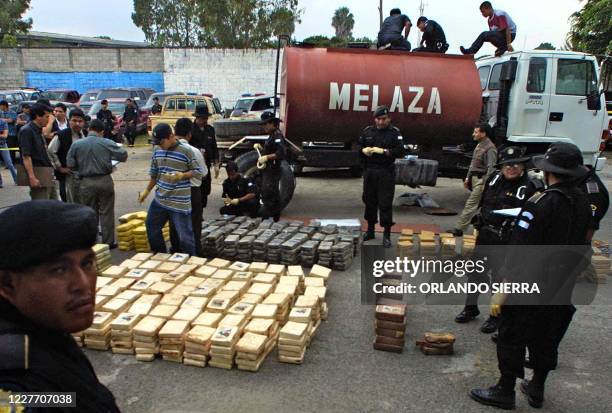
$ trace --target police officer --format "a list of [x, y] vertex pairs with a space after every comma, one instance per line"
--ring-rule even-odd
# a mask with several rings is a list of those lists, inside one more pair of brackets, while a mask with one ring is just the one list
[[[409, 18], [401, 12], [400, 8], [395, 8], [390, 11], [390, 16], [385, 19], [378, 34], [377, 41], [377, 47], [380, 49], [384, 49], [389, 48], [393, 50], [400, 50], [411, 51], [411, 45], [407, 39], [411, 30], [412, 24]], [[405, 34], [402, 36], [402, 31]]]
[[364, 219], [368, 222], [368, 229], [364, 237], [364, 242], [375, 238], [375, 226], [377, 222], [377, 215], [380, 214], [380, 224], [384, 229], [383, 246], [387, 248], [391, 246], [390, 236], [391, 228], [394, 224], [392, 216], [392, 205], [395, 188], [395, 159], [404, 156], [403, 138], [399, 129], [391, 125], [390, 112], [388, 106], [380, 106], [374, 112], [375, 125], [365, 128], [358, 142], [362, 164], [364, 170], [363, 191], [363, 201], [365, 205]]
[[417, 21], [417, 28], [423, 33], [419, 47], [413, 50], [415, 52], [421, 52], [444, 53], [447, 51], [449, 46], [446, 40], [445, 34], [442, 28], [436, 21], [427, 19], [425, 16], [421, 16]]
[[544, 192], [532, 196], [520, 212], [511, 236], [511, 245], [503, 267], [500, 272], [505, 282], [535, 282], [540, 293], [507, 295], [497, 293], [492, 297], [491, 312], [495, 315], [501, 315], [497, 345], [498, 364], [501, 376], [497, 384], [487, 389], [474, 389], [469, 393], [473, 399], [483, 404], [509, 409], [515, 408], [515, 379], [525, 377], [523, 368], [525, 349], [529, 349], [530, 360], [534, 370], [533, 380], [521, 382], [521, 391], [526, 394], [529, 404], [537, 409], [543, 405], [545, 382], [550, 371], [556, 369], [559, 344], [572, 319], [575, 309], [571, 301], [577, 273], [582, 265], [589, 248], [587, 239], [588, 223], [592, 216], [587, 195], [576, 186], [576, 178], [584, 174], [581, 151], [574, 145], [567, 143], [556, 143], [551, 145], [544, 156], [533, 158], [534, 166], [543, 171], [547, 188]]
[[126, 126], [125, 135], [128, 141], [128, 146], [133, 147], [135, 142], [136, 134], [136, 130], [138, 119], [138, 109], [131, 98], [126, 99], [126, 104], [122, 120]]
[[[0, 241], [0, 392], [76, 392], [76, 408], [55, 408], [48, 411], [119, 412], [112, 394], [97, 378], [93, 368], [70, 334], [85, 330], [92, 324], [95, 306], [96, 270], [96, 257], [91, 248], [95, 243], [97, 232], [97, 218], [93, 210], [84, 206], [47, 200], [21, 203], [0, 214], [0, 227], [4, 230]], [[36, 412], [48, 410], [36, 408]]]
[[[501, 150], [498, 159], [497, 170], [487, 179], [479, 206], [480, 208], [479, 214], [475, 216], [472, 222], [478, 231], [476, 242], [476, 257], [487, 257], [487, 267], [491, 272], [491, 279], [495, 281], [499, 268], [503, 263], [505, 249], [498, 246], [508, 244], [513, 218], [494, 213], [495, 210], [521, 208], [529, 198], [545, 187], [540, 180], [528, 176], [525, 163], [531, 158], [524, 156], [525, 148], [510, 146]], [[477, 304], [479, 293], [468, 294], [464, 309], [454, 320], [459, 323], [464, 323], [472, 320], [480, 314]], [[493, 332], [497, 329], [498, 317], [490, 315], [481, 327], [481, 331], [488, 334]], [[468, 282], [473, 283], [489, 282], [486, 274], [471, 273], [468, 277]]]
[[114, 127], [114, 123], [116, 119], [111, 110], [108, 109], [108, 100], [105, 99], [101, 101], [101, 108], [98, 112], [96, 116], [97, 119], [103, 122], [104, 126], [104, 137], [112, 140], [112, 132]]
[[[214, 128], [208, 124], [208, 118], [212, 115], [206, 105], [198, 105], [193, 114], [195, 119], [192, 131], [192, 139], [190, 144], [203, 151], [206, 164], [209, 171], [214, 171], [214, 179], [218, 178], [219, 172], [219, 155]], [[207, 207], [207, 199], [211, 192], [212, 173], [210, 173], [203, 179], [202, 186], [202, 208]]]
[[162, 111], [162, 107], [159, 102], [159, 99], [156, 95], [153, 99], [153, 104], [151, 108], [151, 114], [160, 114]]
[[262, 148], [258, 143], [254, 147], [262, 152], [258, 160], [257, 165], [262, 173], [262, 182], [261, 195], [263, 203], [262, 217], [266, 218], [272, 218], [276, 222], [280, 219], [280, 215], [282, 208], [280, 196], [281, 163], [286, 159], [287, 153], [285, 139], [279, 128], [280, 120], [273, 112], [263, 112], [260, 123], [269, 136]]
[[247, 215], [254, 218], [257, 214], [259, 207], [259, 197], [256, 184], [251, 179], [243, 177], [238, 171], [237, 164], [233, 161], [229, 161], [226, 166], [226, 170], [228, 178], [223, 182], [223, 191], [222, 195], [225, 206], [220, 209], [220, 214], [225, 215], [233, 215], [238, 216]]

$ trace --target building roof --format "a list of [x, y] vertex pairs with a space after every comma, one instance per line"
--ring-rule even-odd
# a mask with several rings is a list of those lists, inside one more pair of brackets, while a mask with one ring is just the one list
[[17, 35], [18, 42], [23, 46], [28, 46], [29, 41], [38, 46], [42, 43], [49, 43], [49, 46], [58, 46], [62, 45], [76, 47], [80, 46], [99, 47], [149, 47], [150, 43], [100, 38], [96, 37], [76, 36], [72, 35], [46, 32], [31, 31], [24, 35]]

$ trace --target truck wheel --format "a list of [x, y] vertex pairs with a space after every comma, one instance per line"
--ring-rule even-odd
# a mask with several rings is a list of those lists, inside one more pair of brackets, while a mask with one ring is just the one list
[[303, 171], [303, 166], [298, 164], [293, 164], [292, 167], [293, 172], [294, 176], [298, 176], [302, 175]]
[[354, 167], [350, 167], [350, 173], [352, 177], [358, 178], [362, 176], [362, 167], [360, 166], [352, 166]]
[[267, 135], [261, 125], [259, 125], [259, 120], [243, 120], [221, 119], [214, 121], [213, 126], [215, 130], [215, 134], [220, 137], [227, 136], [233, 137], [255, 135]]
[[[295, 177], [291, 167], [288, 162], [283, 161], [281, 165], [280, 195], [281, 199], [281, 205], [283, 209], [288, 205], [292, 198], [295, 189], [296, 183]], [[243, 176], [253, 178], [259, 187], [261, 187], [261, 175], [256, 165], [257, 164], [258, 154], [256, 151], [250, 151], [238, 157], [235, 161], [237, 164], [239, 171]]]

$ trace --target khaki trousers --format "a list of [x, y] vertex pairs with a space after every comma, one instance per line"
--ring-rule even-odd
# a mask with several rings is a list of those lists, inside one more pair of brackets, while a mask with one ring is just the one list
[[471, 219], [475, 215], [478, 210], [480, 202], [484, 188], [485, 181], [484, 177], [479, 179], [476, 175], [471, 177], [472, 190], [466, 202], [463, 210], [461, 214], [457, 223], [456, 228], [461, 230], [466, 231], [470, 224]]

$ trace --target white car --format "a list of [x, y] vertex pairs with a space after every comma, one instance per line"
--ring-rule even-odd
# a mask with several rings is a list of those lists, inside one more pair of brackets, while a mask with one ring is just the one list
[[[259, 119], [264, 112], [273, 112], [275, 108], [275, 103], [272, 95], [258, 94], [252, 95], [244, 95], [239, 99], [237, 101], [231, 113], [230, 118], [238, 120], [241, 119]], [[278, 110], [279, 104], [279, 99], [277, 96], [276, 101], [276, 107]]]

